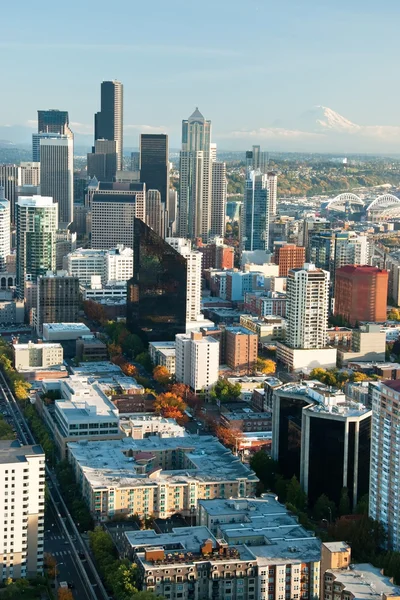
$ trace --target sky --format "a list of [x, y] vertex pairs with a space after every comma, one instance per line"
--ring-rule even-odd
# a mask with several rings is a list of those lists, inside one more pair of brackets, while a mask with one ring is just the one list
[[356, 124], [400, 126], [399, 104], [400, 80], [398, 76], [398, 28], [400, 3], [395, 0], [266, 0], [153, 0], [145, 2], [138, 0], [70, 0], [64, 3], [53, 0], [19, 0], [18, 4], [6, 0], [1, 9], [0, 62], [3, 72], [0, 100], [0, 125], [34, 125], [37, 109], [53, 108], [68, 109], [74, 132], [91, 134], [93, 127], [93, 113], [99, 109], [101, 80], [118, 79], [124, 83], [124, 131], [131, 141], [142, 131], [167, 131], [173, 144], [179, 145], [181, 120], [188, 117], [196, 106], [212, 121], [214, 135], [221, 147], [245, 145], [247, 131], [257, 141], [258, 132], [268, 127], [299, 129], [298, 117], [315, 105], [327, 106]]

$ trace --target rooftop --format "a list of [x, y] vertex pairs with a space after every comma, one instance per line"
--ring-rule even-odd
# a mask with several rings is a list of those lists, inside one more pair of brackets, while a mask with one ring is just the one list
[[340, 582], [345, 586], [345, 590], [351, 593], [355, 600], [364, 600], [380, 599], [383, 595], [388, 596], [400, 596], [400, 587], [393, 584], [389, 578], [382, 575], [379, 568], [374, 567], [370, 564], [358, 564], [352, 569], [328, 569], [327, 574], [331, 573], [335, 576], [336, 580]]
[[244, 327], [241, 327], [237, 326], [239, 327], [228, 327], [227, 326], [226, 331], [235, 335], [249, 335], [256, 336], [257, 334], [248, 329]]
[[47, 328], [49, 332], [75, 331], [81, 331], [84, 335], [91, 330], [83, 323], [44, 323], [43, 326]]
[[126, 539], [133, 550], [138, 550], [142, 547], [148, 548], [152, 546], [159, 547], [173, 547], [191, 552], [198, 552], [201, 545], [207, 540], [212, 540], [214, 548], [216, 545], [216, 539], [207, 527], [203, 526], [197, 526], [193, 527], [183, 527], [173, 528], [170, 533], [158, 533], [154, 530], [131, 531], [125, 532]]
[[37, 343], [30, 342], [26, 343], [14, 343], [12, 347], [16, 350], [26, 350], [35, 348], [36, 349], [42, 348], [51, 349], [51, 348], [56, 349], [62, 349], [62, 345], [59, 343], [45, 343], [47, 342], [41, 343], [43, 342]]
[[0, 463], [3, 464], [25, 462], [27, 462], [27, 457], [33, 455], [43, 455], [44, 460], [44, 451], [40, 445], [21, 445], [18, 440], [2, 440], [0, 443]]

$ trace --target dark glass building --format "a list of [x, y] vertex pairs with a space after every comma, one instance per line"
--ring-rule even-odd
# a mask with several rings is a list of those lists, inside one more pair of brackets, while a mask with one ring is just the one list
[[146, 341], [174, 340], [177, 333], [185, 333], [186, 325], [186, 310], [187, 268], [186, 259], [142, 221], [136, 218], [134, 225], [134, 274], [127, 284], [127, 323], [130, 331], [139, 335]]
[[140, 139], [140, 180], [146, 184], [146, 190], [158, 190], [161, 195], [161, 201], [165, 208], [167, 201], [167, 196], [169, 189], [169, 179], [168, 136], [165, 134], [141, 134]]
[[55, 109], [51, 109], [49, 110], [38, 110], [38, 133], [53, 133], [65, 135], [69, 134], [69, 119], [68, 112]]
[[117, 170], [122, 170], [123, 144], [123, 84], [117, 81], [103, 81], [101, 85], [101, 110], [95, 114], [95, 140], [107, 140], [116, 142], [117, 164]]

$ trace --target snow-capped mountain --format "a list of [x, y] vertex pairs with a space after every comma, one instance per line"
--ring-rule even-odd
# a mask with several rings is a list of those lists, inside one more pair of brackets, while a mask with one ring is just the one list
[[322, 133], [327, 131], [342, 132], [348, 132], [352, 133], [360, 130], [360, 126], [355, 124], [335, 111], [327, 107], [321, 106], [315, 106], [314, 108], [308, 111], [301, 116], [298, 124], [300, 129], [311, 132]]

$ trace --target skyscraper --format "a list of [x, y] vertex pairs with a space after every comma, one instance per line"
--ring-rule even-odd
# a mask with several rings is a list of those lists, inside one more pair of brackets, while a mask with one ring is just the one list
[[36, 187], [40, 185], [40, 162], [21, 162], [20, 167], [18, 185], [19, 187], [28, 186], [34, 186]]
[[21, 168], [14, 164], [0, 164], [0, 186], [4, 187], [5, 196], [10, 203], [11, 222], [15, 224], [16, 213], [15, 205], [17, 200], [19, 180], [20, 169]]
[[270, 170], [267, 174], [267, 183], [269, 195], [269, 215], [271, 220], [277, 213], [277, 174]]
[[55, 109], [51, 109], [47, 110], [38, 110], [38, 133], [47, 133], [67, 135], [71, 133], [69, 126], [69, 119], [68, 112]]
[[92, 153], [87, 153], [87, 173], [89, 177], [96, 177], [99, 181], [113, 182], [116, 175], [117, 169], [117, 142], [114, 140], [106, 140], [100, 139], [95, 141], [95, 145], [92, 149]]
[[66, 228], [73, 220], [73, 138], [71, 135], [53, 134], [49, 137], [40, 137], [40, 144], [41, 193], [43, 196], [52, 197], [54, 202], [58, 204], [59, 216], [59, 228]]
[[58, 205], [54, 203], [52, 198], [39, 196], [19, 197], [16, 207], [16, 217], [17, 231], [16, 235], [17, 257], [16, 265], [17, 285], [17, 292], [19, 299], [24, 297], [25, 276], [29, 277], [32, 281], [36, 281], [38, 276], [44, 274], [49, 270], [54, 270], [56, 265], [56, 234], [58, 223]]
[[65, 322], [70, 323], [78, 321], [78, 315], [80, 307], [80, 296], [79, 281], [78, 277], [70, 276], [61, 271], [56, 273], [48, 273], [39, 277], [37, 283], [36, 326], [36, 330], [39, 337], [43, 332], [43, 323], [61, 323]]
[[5, 197], [4, 192], [4, 188], [0, 185], [0, 271], [6, 271], [6, 257], [10, 255], [10, 203]]
[[117, 163], [117, 170], [122, 170], [123, 164], [123, 84], [117, 81], [103, 81], [101, 85], [101, 111], [95, 114], [95, 140], [102, 139], [112, 141], [116, 141]]
[[187, 294], [187, 268], [186, 259], [175, 249], [158, 235], [140, 219], [135, 219], [133, 240], [134, 256], [134, 276], [127, 283], [127, 325], [132, 332], [137, 333], [149, 341], [166, 340], [175, 340], [175, 334], [184, 333], [186, 328]]
[[197, 108], [188, 120], [182, 121], [182, 149], [180, 155], [180, 194], [178, 236], [193, 239], [200, 237], [206, 242], [210, 234], [211, 226], [211, 192], [212, 180], [211, 157], [211, 121], [207, 121]]
[[185, 239], [179, 238], [167, 238], [166, 241], [178, 252], [185, 258], [187, 271], [186, 284], [187, 284], [186, 293], [187, 300], [186, 321], [189, 322], [198, 320], [201, 310], [201, 285], [202, 263], [202, 254], [197, 251], [192, 251], [191, 242]]
[[146, 184], [146, 190], [159, 190], [161, 197], [161, 201], [165, 210], [169, 188], [169, 155], [168, 136], [165, 134], [141, 134], [140, 139], [140, 181]]
[[167, 214], [164, 205], [161, 200], [161, 193], [157, 190], [149, 189], [146, 194], [146, 222], [160, 237], [165, 238], [166, 234], [167, 220]]
[[269, 201], [267, 176], [262, 174], [259, 170], [248, 170], [246, 176], [246, 180], [244, 196], [244, 203], [242, 209], [242, 226], [241, 230], [242, 242], [242, 249], [247, 251], [260, 250], [268, 250], [269, 232]]
[[214, 161], [216, 162], [212, 162], [212, 193], [211, 216], [211, 221], [210, 234], [213, 236], [218, 236], [223, 238], [225, 235], [226, 213], [227, 186], [226, 171], [226, 163]]

